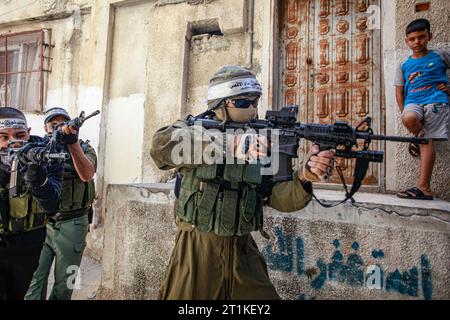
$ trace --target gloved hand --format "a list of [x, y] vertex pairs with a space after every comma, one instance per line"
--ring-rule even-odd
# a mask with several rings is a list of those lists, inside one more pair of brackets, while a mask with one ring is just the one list
[[319, 178], [323, 181], [328, 179], [331, 175], [334, 167], [335, 150], [320, 151], [319, 145], [313, 145], [311, 149], [310, 154], [304, 159], [306, 159], [303, 172], [303, 176], [299, 178], [309, 181], [313, 181], [318, 178]]
[[239, 159], [244, 160], [250, 163], [258, 159], [263, 161], [266, 160], [269, 146], [269, 142], [265, 136], [256, 134], [239, 134], [234, 136], [234, 146], [232, 154], [235, 158]]
[[62, 128], [62, 134], [63, 132], [61, 139], [63, 143], [67, 145], [71, 145], [77, 143], [78, 141], [78, 131], [72, 127], [67, 125], [64, 125]]
[[28, 186], [36, 188], [43, 186], [47, 181], [47, 169], [44, 167], [34, 164], [30, 164], [27, 169], [24, 175], [24, 181]]

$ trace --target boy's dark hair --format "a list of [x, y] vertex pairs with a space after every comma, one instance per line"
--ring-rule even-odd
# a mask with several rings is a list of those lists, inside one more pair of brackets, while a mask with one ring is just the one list
[[24, 120], [26, 119], [24, 114], [19, 110], [15, 108], [7, 107], [0, 107], [0, 119], [15, 118], [24, 119]]
[[408, 24], [408, 25], [406, 28], [406, 35], [407, 35], [413, 32], [426, 31], [426, 30], [430, 32], [431, 32], [431, 28], [430, 23], [427, 19], [417, 19]]

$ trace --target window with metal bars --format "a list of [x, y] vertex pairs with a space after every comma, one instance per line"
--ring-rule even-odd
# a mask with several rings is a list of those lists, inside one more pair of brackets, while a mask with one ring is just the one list
[[0, 107], [14, 107], [24, 111], [43, 111], [45, 97], [46, 81], [50, 57], [50, 31], [45, 29], [0, 35]]

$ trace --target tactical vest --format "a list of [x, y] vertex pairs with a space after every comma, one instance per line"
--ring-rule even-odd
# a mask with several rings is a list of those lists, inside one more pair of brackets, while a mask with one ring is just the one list
[[[59, 209], [60, 216], [62, 217], [79, 213], [81, 214], [86, 213], [93, 203], [95, 196], [95, 185], [93, 179], [88, 182], [83, 182], [79, 177], [71, 158], [64, 163], [64, 173], [62, 187], [61, 201]], [[80, 145], [85, 152], [89, 144], [80, 141]]]
[[0, 234], [3, 233], [10, 232], [14, 233], [34, 230], [45, 226], [47, 222], [47, 217], [43, 210], [40, 209], [35, 199], [31, 194], [29, 187], [26, 192], [15, 198], [9, 198], [9, 193], [7, 189], [3, 187], [0, 187], [0, 194], [2, 203], [7, 205], [2, 205], [1, 210], [6, 212], [2, 212], [2, 217], [7, 217], [7, 222], [0, 218]]
[[260, 190], [262, 179], [259, 164], [226, 164], [228, 165], [218, 164], [209, 166], [195, 168], [187, 172], [182, 179], [180, 193], [175, 205], [175, 213], [183, 221], [193, 224], [200, 232], [212, 232], [220, 236], [241, 236], [262, 229], [263, 201]]

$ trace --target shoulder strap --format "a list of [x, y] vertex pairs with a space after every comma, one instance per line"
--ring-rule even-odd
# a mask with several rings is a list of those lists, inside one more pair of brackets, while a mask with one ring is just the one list
[[2, 230], [0, 230], [0, 234], [1, 234], [7, 231], [8, 217], [8, 209], [9, 211], [8, 205], [9, 201], [8, 200], [8, 192], [4, 187], [0, 186], [0, 224], [2, 228]]
[[349, 200], [354, 203], [353, 195], [358, 191], [362, 184], [362, 181], [366, 175], [369, 165], [369, 161], [365, 159], [360, 159], [356, 159], [356, 164], [354, 174], [354, 181], [350, 192], [348, 192], [347, 186], [340, 167], [336, 167], [338, 172], [346, 194], [345, 199], [336, 204], [331, 205], [329, 204], [325, 204], [322, 202], [313, 194], [314, 199], [322, 206], [326, 208], [330, 208], [335, 207]]
[[176, 178], [174, 192], [176, 198], [178, 199], [180, 195], [181, 184], [182, 178], [183, 177], [181, 173], [178, 170], [176, 173]]

